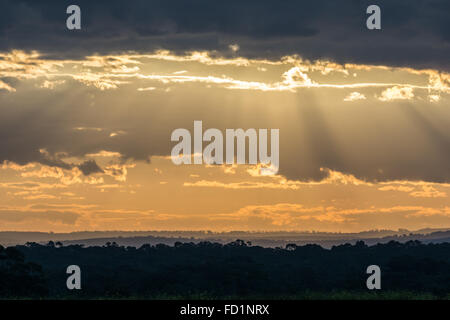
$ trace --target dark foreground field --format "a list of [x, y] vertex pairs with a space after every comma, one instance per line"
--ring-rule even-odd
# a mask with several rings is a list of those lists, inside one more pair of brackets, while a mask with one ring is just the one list
[[[102, 247], [65, 246], [51, 242], [46, 246], [30, 243], [25, 246], [0, 247], [0, 298], [117, 299], [332, 299], [448, 299], [450, 291], [450, 244], [422, 244], [415, 240], [404, 244], [396, 242], [367, 246], [361, 241], [354, 245], [342, 245], [327, 249], [314, 245], [299, 246], [289, 245], [285, 248], [263, 248], [238, 240], [225, 245], [207, 242], [198, 244], [188, 243], [177, 243], [173, 246], [159, 245], [153, 246], [145, 245], [139, 248], [118, 246], [112, 242]], [[381, 267], [381, 291], [369, 291], [366, 286], [366, 267], [374, 264]], [[66, 270], [69, 265], [78, 265], [81, 269], [81, 290], [68, 290], [66, 286], [67, 275]]]

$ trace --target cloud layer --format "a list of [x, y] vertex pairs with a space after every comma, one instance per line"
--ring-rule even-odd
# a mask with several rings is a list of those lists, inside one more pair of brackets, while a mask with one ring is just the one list
[[449, 91], [450, 75], [437, 70], [349, 64], [341, 65], [323, 59], [313, 62], [294, 56], [273, 60], [215, 57], [209, 52], [194, 52], [180, 56], [167, 51], [129, 55], [92, 56], [76, 60], [50, 59], [37, 52], [12, 51], [1, 55], [0, 72], [11, 90], [0, 90], [0, 107], [2, 114], [0, 121], [0, 161], [11, 161], [21, 165], [36, 162], [70, 171], [75, 168], [86, 175], [101, 173], [123, 176], [123, 167], [99, 166], [89, 155], [104, 151], [113, 152], [119, 159], [115, 166], [128, 159], [146, 161], [153, 155], [169, 155], [171, 150], [170, 135], [175, 128], [192, 128], [193, 120], [203, 120], [205, 128], [280, 128], [280, 173], [291, 180], [320, 180], [326, 177], [325, 168], [351, 174], [366, 181], [407, 180], [450, 182]]
[[411, 2], [395, 0], [380, 0], [376, 2], [382, 9], [382, 31], [368, 31], [365, 22], [367, 17], [366, 8], [373, 2], [363, 1], [288, 0], [280, 3], [269, 0], [248, 1], [232, 0], [228, 1], [138, 0], [128, 4], [118, 0], [77, 1], [82, 13], [82, 29], [78, 31], [67, 31], [65, 24], [67, 7], [72, 2], [62, 1], [3, 0], [0, 6], [0, 50], [8, 51], [12, 49], [38, 50], [54, 57], [78, 57], [96, 53], [114, 53], [126, 51], [146, 52], [164, 48], [179, 52], [190, 50], [215, 50], [223, 55], [233, 55], [238, 51], [240, 55], [248, 57], [278, 58], [285, 55], [298, 54], [313, 60], [323, 58], [343, 63], [381, 64], [399, 66], [431, 67], [449, 71], [450, 39], [449, 1], [444, 0], [418, 0]]

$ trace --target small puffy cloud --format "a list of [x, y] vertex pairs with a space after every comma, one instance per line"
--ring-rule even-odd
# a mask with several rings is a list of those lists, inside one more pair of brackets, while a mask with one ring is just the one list
[[429, 95], [428, 97], [430, 102], [439, 102], [440, 100], [440, 95]]
[[240, 48], [241, 47], [237, 44], [232, 44], [230, 45], [229, 46], [230, 50], [234, 51], [232, 52], [237, 52]]
[[408, 186], [399, 186], [392, 185], [388, 186], [384, 186], [377, 189], [379, 190], [382, 191], [393, 191], [406, 192], [410, 192], [414, 190], [414, 187]]
[[283, 74], [282, 76], [284, 80], [283, 82], [289, 85], [289, 84], [294, 85], [313, 85], [314, 83], [308, 76], [306, 73], [302, 72], [301, 68], [297, 67], [293, 67], [284, 73]]
[[110, 137], [115, 137], [117, 136], [126, 134], [126, 132], [122, 130], [120, 130], [116, 132], [111, 132], [109, 136]]
[[405, 87], [395, 86], [394, 87], [388, 88], [382, 92], [380, 97], [377, 98], [381, 101], [402, 100], [409, 100], [413, 98], [414, 98], [413, 88], [409, 87]]
[[90, 153], [85, 155], [88, 157], [107, 157], [105, 158], [114, 157], [120, 157], [122, 156], [121, 153], [117, 152], [108, 151], [104, 150], [102, 150], [96, 153]]
[[364, 100], [366, 99], [365, 95], [358, 92], [352, 92], [344, 98], [344, 101], [351, 101]]
[[57, 80], [53, 81], [45, 80], [40, 86], [40, 88], [50, 89], [54, 89], [56, 86], [61, 85], [65, 83], [65, 80]]
[[146, 87], [144, 88], [139, 88], [136, 90], [141, 91], [151, 91], [156, 90], [156, 87]]

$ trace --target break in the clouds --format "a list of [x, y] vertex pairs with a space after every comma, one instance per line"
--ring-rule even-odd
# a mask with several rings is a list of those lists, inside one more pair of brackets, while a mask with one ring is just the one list
[[417, 0], [413, 2], [394, 0], [379, 0], [375, 3], [381, 7], [382, 17], [382, 30], [367, 30], [366, 25], [366, 9], [374, 1], [326, 1], [292, 0], [279, 2], [271, 0], [248, 1], [232, 0], [228, 1], [140, 0], [127, 3], [118, 0], [76, 1], [82, 12], [82, 30], [71, 31], [66, 28], [66, 8], [73, 2], [63, 1], [3, 0], [0, 5], [0, 50], [7, 51], [12, 49], [39, 50], [52, 57], [80, 57], [96, 53], [114, 53], [126, 51], [147, 52], [163, 48], [180, 53], [195, 50], [216, 50], [218, 54], [231, 56], [239, 52], [240, 56], [276, 59], [286, 55], [299, 54], [308, 59], [325, 59], [345, 63], [379, 64], [397, 66], [410, 66], [449, 70], [450, 21], [448, 17], [450, 4], [447, 0]]

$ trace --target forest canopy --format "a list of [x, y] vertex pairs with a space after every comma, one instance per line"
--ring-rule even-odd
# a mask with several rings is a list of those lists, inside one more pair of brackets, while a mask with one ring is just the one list
[[[369, 246], [360, 240], [355, 245], [345, 244], [326, 249], [314, 244], [301, 246], [290, 244], [283, 248], [262, 248], [240, 239], [225, 245], [211, 242], [191, 243], [178, 242], [173, 246], [161, 245], [144, 245], [138, 248], [120, 246], [113, 242], [109, 242], [103, 246], [87, 247], [80, 245], [63, 246], [60, 242], [50, 242], [46, 245], [34, 243], [6, 248], [0, 246], [0, 298], [12, 297], [91, 298], [101, 297], [124, 298], [130, 297], [153, 298], [202, 296], [218, 298], [235, 297], [287, 298], [299, 296], [307, 292], [323, 292], [347, 291], [364, 294], [368, 292], [366, 285], [366, 267], [375, 264], [381, 267], [382, 289], [388, 291], [404, 291], [420, 293], [428, 293], [442, 297], [446, 296], [450, 287], [450, 243], [423, 244], [418, 241], [410, 241], [403, 244], [395, 241]], [[68, 290], [66, 286], [66, 268], [70, 265], [77, 265], [81, 268], [82, 290]]]

